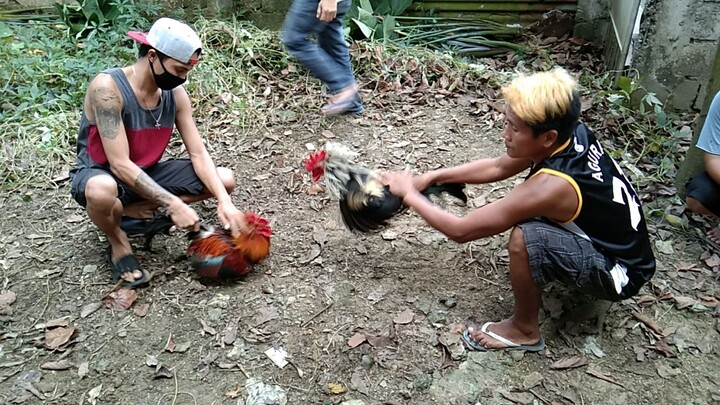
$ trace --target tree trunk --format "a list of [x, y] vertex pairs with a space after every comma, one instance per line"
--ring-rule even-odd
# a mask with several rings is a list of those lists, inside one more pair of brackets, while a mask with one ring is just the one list
[[717, 92], [720, 91], [720, 40], [716, 52], [714, 65], [710, 77], [702, 110], [695, 127], [690, 148], [687, 153], [684, 160], [681, 164], [675, 181], [675, 185], [679, 196], [684, 199], [686, 195], [685, 185], [689, 178], [698, 173], [704, 170], [704, 163], [703, 156], [704, 152], [695, 146], [704, 123], [711, 103]]

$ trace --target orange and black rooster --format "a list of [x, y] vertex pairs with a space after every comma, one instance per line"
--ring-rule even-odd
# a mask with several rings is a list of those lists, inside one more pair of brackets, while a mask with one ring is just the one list
[[[187, 237], [191, 241], [186, 251], [190, 257], [192, 267], [202, 277], [224, 280], [237, 278], [250, 272], [254, 264], [258, 263], [269, 255], [272, 231], [268, 220], [251, 212], [245, 212], [248, 231], [233, 238], [230, 231], [201, 225], [201, 230], [197, 232], [189, 232]], [[168, 214], [160, 214], [150, 221], [156, 225], [149, 224], [146, 235], [145, 248], [149, 251], [152, 238], [158, 233], [165, 233], [173, 225], [172, 220]]]
[[[400, 198], [390, 193], [389, 188], [381, 183], [375, 171], [354, 164], [351, 159], [357, 154], [340, 143], [328, 142], [324, 148], [313, 153], [304, 162], [304, 166], [311, 173], [314, 183], [324, 176], [328, 194], [333, 198], [339, 200], [339, 205], [342, 218], [347, 228], [352, 231], [367, 232], [379, 229], [387, 224], [387, 220], [407, 209]], [[434, 184], [421, 192], [427, 199], [432, 195], [440, 196], [444, 191], [466, 203], [468, 198], [464, 192], [465, 184], [447, 183], [445, 184]]]

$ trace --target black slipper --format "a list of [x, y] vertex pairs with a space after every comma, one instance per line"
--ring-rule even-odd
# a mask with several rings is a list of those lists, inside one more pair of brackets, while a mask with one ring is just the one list
[[108, 261], [112, 270], [113, 281], [118, 281], [124, 274], [133, 272], [136, 270], [140, 270], [142, 274], [142, 277], [133, 281], [122, 280], [121, 287], [130, 288], [143, 287], [147, 285], [150, 279], [150, 275], [148, 271], [141, 268], [140, 264], [135, 256], [131, 254], [122, 257], [114, 262], [112, 259], [112, 249], [110, 246], [107, 251], [108, 253]]
[[170, 229], [175, 225], [169, 213], [165, 212], [162, 212], [155, 215], [152, 219], [148, 221], [144, 231], [145, 241], [142, 249], [149, 252], [153, 251], [151, 246], [153, 238], [158, 234], [170, 235]]

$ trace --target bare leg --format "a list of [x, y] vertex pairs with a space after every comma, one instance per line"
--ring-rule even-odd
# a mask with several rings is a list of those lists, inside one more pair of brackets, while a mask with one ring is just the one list
[[[712, 217], [713, 219], [717, 216], [708, 209], [697, 200], [691, 197], [686, 197], [686, 203], [689, 209], [694, 212]], [[720, 228], [716, 226], [707, 233], [708, 238], [713, 242], [720, 245]]]
[[[524, 237], [522, 231], [519, 227], [515, 227], [511, 233], [508, 245], [508, 249], [510, 256], [510, 278], [515, 300], [515, 311], [512, 317], [490, 326], [488, 330], [519, 344], [534, 344], [540, 339], [539, 320], [539, 311], [541, 303], [541, 293], [530, 273], [528, 258]], [[478, 330], [471, 331], [470, 335], [475, 340], [487, 348], [497, 349], [506, 347], [504, 344], [483, 333]]]
[[[117, 184], [111, 176], [105, 175], [98, 175], [88, 179], [85, 189], [85, 194], [87, 202], [86, 210], [92, 222], [106, 235], [111, 246], [112, 252], [111, 256], [113, 261], [127, 255], [132, 254], [132, 248], [125, 233], [120, 227], [120, 220], [123, 212], [123, 208], [121, 203], [117, 196]], [[138, 270], [133, 272], [133, 276], [137, 279], [142, 278], [142, 273]]]

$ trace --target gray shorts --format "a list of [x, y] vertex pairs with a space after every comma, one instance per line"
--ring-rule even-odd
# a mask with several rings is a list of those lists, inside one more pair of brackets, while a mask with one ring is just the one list
[[[144, 170], [156, 183], [174, 195], [199, 195], [204, 194], [205, 186], [197, 176], [189, 159], [170, 159], [156, 164]], [[92, 177], [98, 175], [109, 175], [116, 181], [118, 189], [118, 197], [124, 206], [144, 200], [144, 198], [133, 191], [130, 187], [123, 183], [108, 169], [98, 167], [73, 169], [70, 174], [72, 182], [71, 195], [84, 208], [87, 204], [85, 193], [87, 181]]]
[[567, 230], [556, 224], [542, 220], [532, 220], [518, 224], [523, 233], [527, 251], [531, 274], [537, 285], [542, 286], [553, 281], [558, 281], [582, 292], [605, 300], [616, 301], [620, 300], [620, 295], [616, 292], [613, 278], [610, 271], [615, 265], [615, 261], [596, 249], [592, 242]]
[[720, 216], [720, 187], [710, 176], [707, 171], [705, 171], [690, 178], [686, 184], [686, 188], [687, 196], [695, 199], [701, 203], [706, 208], [717, 216]]

